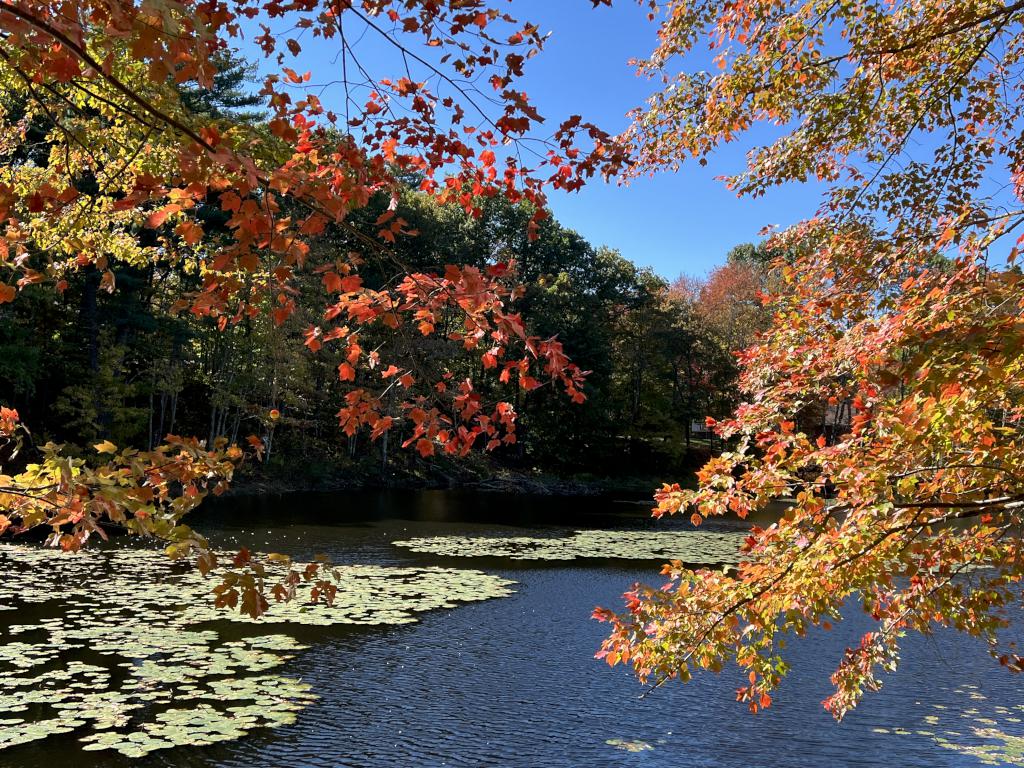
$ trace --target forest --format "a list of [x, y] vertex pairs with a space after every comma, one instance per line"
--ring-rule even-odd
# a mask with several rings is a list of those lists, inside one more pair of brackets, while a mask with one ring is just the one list
[[[307, 334], [316, 324], [330, 287], [321, 275], [302, 276], [293, 312], [279, 325], [268, 310], [225, 328], [214, 318], [185, 310], [176, 303], [181, 291], [197, 284], [196, 265], [186, 258], [148, 265], [112, 264], [107, 277], [94, 265], [69, 273], [60, 292], [31, 287], [15, 302], [0, 305], [0, 398], [31, 424], [36, 442], [57, 441], [79, 452], [103, 441], [152, 449], [169, 433], [201, 436], [210, 446], [220, 436], [234, 444], [255, 433], [266, 446], [260, 461], [245, 466], [241, 478], [270, 487], [450, 486], [485, 480], [498, 471], [611, 479], [638, 476], [649, 485], [706, 460], [710, 447], [705, 417], [723, 418], [738, 402], [736, 351], [746, 347], [771, 318], [759, 299], [768, 282], [770, 257], [762, 246], [738, 245], [710, 275], [667, 280], [613, 250], [593, 245], [546, 214], [532, 238], [527, 229], [536, 209], [532, 204], [491, 197], [474, 216], [454, 203], [440, 204], [418, 190], [422, 179], [409, 176], [394, 210], [417, 235], [399, 240], [394, 248], [403, 265], [415, 272], [442, 271], [446, 263], [483, 267], [506, 262], [524, 291], [516, 305], [532, 334], [560, 339], [569, 357], [588, 373], [583, 407], [547, 389], [516, 392], [517, 442], [481, 456], [454, 461], [400, 449], [408, 435], [401, 430], [376, 440], [338, 419], [339, 405], [360, 380], [338, 380], [343, 354], [313, 354]], [[243, 121], [263, 132], [250, 65], [226, 56], [213, 88], [181, 87], [182, 98], [192, 111]], [[403, 339], [432, 378], [443, 375], [456, 382], [471, 376], [484, 398], [497, 399], [498, 371], [487, 371], [473, 354], [454, 359], [425, 335]], [[53, 151], [44, 118], [36, 116], [37, 125], [2, 157], [9, 168], [31, 157], [41, 161]], [[336, 260], [356, 247], [351, 233], [328, 230], [316, 244], [318, 263]], [[215, 199], [195, 212], [204, 232], [200, 248], [228, 235]], [[393, 261], [361, 266], [362, 285], [376, 289], [395, 277]], [[379, 194], [353, 219], [365, 235], [388, 206], [390, 198]], [[144, 247], [157, 242], [154, 230], [141, 227], [130, 234]], [[370, 330], [363, 344], [372, 348], [395, 343]]]

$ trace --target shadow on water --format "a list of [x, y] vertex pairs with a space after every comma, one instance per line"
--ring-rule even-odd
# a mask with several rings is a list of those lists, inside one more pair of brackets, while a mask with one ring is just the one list
[[284, 525], [298, 524], [367, 525], [376, 521], [401, 520], [443, 524], [447, 523], [492, 524], [526, 527], [553, 525], [566, 526], [609, 527], [621, 520], [649, 518], [652, 504], [650, 497], [638, 496], [630, 498], [602, 496], [575, 497], [432, 490], [381, 490], [338, 493], [313, 493], [230, 497], [212, 500], [195, 514], [198, 522], [208, 519], [234, 525], [241, 519]]
[[478, 568], [517, 581], [515, 595], [423, 614], [418, 623], [383, 627], [308, 627], [292, 634], [312, 646], [282, 670], [309, 683], [320, 698], [289, 727], [254, 732], [239, 741], [207, 747], [161, 750], [135, 762], [110, 753], [81, 753], [73, 737], [60, 736], [0, 754], [0, 767], [39, 768], [58, 766], [280, 768], [463, 766], [702, 768], [706, 767], [815, 768], [819, 766], [884, 766], [888, 768], [956, 768], [982, 765], [976, 756], [945, 747], [940, 740], [971, 744], [989, 720], [1013, 735], [1023, 733], [1024, 695], [1017, 682], [986, 656], [981, 644], [947, 632], [906, 639], [901, 667], [863, 707], [837, 726], [819, 705], [829, 691], [828, 675], [847, 645], [856, 641], [869, 624], [856, 610], [836, 628], [793, 643], [788, 653], [796, 670], [768, 712], [752, 717], [733, 700], [738, 674], [700, 675], [688, 685], [669, 685], [640, 700], [641, 687], [626, 670], [610, 669], [592, 658], [606, 629], [588, 617], [595, 605], [619, 606], [621, 593], [637, 580], [659, 583], [656, 564], [623, 561], [515, 562], [497, 558], [454, 558], [417, 554], [391, 546], [391, 541], [410, 537], [556, 534], [587, 527], [642, 529], [686, 523], [650, 521], [646, 506], [617, 503], [614, 499], [575, 499], [444, 492], [375, 492], [338, 495], [322, 494], [218, 500], [193, 521], [219, 545], [272, 549], [303, 558], [320, 551], [341, 562]]

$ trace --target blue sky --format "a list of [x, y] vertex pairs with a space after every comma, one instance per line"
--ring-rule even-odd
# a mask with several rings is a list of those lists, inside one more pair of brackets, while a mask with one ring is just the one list
[[[550, 202], [561, 223], [578, 231], [594, 243], [614, 246], [630, 259], [671, 279], [681, 273], [700, 275], [723, 262], [727, 251], [737, 243], [758, 240], [758, 231], [768, 224], [789, 224], [814, 212], [819, 199], [811, 189], [793, 185], [758, 199], [739, 199], [715, 177], [743, 169], [744, 150], [729, 146], [710, 159], [706, 167], [686, 162], [680, 171], [634, 181], [627, 187], [596, 182], [574, 195], [557, 194]], [[543, 112], [555, 120], [576, 112], [616, 133], [627, 126], [626, 112], [641, 103], [654, 85], [635, 75], [627, 60], [649, 54], [656, 42], [656, 26], [646, 20], [646, 11], [633, 2], [620, 2], [613, 7], [592, 8], [589, 0], [515, 0], [516, 13], [553, 32], [543, 54], [532, 60], [526, 74], [526, 88]], [[682, 64], [700, 68], [705, 62], [694, 60]]]
[[[627, 187], [595, 181], [575, 194], [553, 193], [549, 203], [560, 222], [577, 231], [594, 244], [611, 246], [639, 265], [648, 266], [669, 279], [683, 273], [700, 276], [724, 261], [727, 250], [738, 243], [756, 240], [758, 231], [767, 224], [786, 225], [812, 214], [820, 199], [812, 186], [789, 185], [758, 199], [739, 199], [715, 177], [742, 169], [744, 150], [732, 146], [719, 151], [704, 168], [690, 161], [677, 173], [636, 180]], [[552, 128], [572, 114], [579, 114], [614, 133], [627, 127], [626, 112], [642, 103], [653, 85], [635, 75], [627, 60], [650, 53], [656, 42], [656, 27], [646, 19], [646, 11], [630, 0], [619, 0], [615, 7], [593, 8], [590, 0], [513, 0], [510, 12], [520, 20], [529, 20], [552, 33], [543, 53], [529, 61], [521, 85]], [[296, 65], [311, 71], [313, 84], [337, 78], [336, 43], [315, 42], [303, 40], [304, 51]], [[402, 75], [371, 33], [359, 41], [358, 53], [379, 78]], [[337, 88], [327, 88], [320, 96], [327, 107], [338, 109], [343, 100]], [[697, 58], [682, 65], [700, 68], [704, 63]], [[253, 61], [260, 56], [243, 48]]]

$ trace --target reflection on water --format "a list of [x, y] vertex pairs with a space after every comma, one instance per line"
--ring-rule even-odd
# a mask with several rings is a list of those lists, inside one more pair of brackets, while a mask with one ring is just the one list
[[1006, 763], [1024, 733], [1024, 697], [1018, 682], [987, 657], [979, 643], [944, 631], [933, 638], [908, 637], [900, 670], [886, 680], [886, 688], [837, 726], [819, 705], [829, 691], [827, 676], [845, 647], [867, 628], [857, 613], [834, 629], [791, 645], [795, 675], [785, 683], [771, 711], [752, 717], [735, 701], [736, 675], [702, 675], [686, 686], [667, 686], [641, 701], [639, 686], [626, 670], [609, 668], [591, 658], [606, 630], [588, 617], [595, 604], [618, 605], [621, 593], [635, 580], [657, 580], [656, 563], [580, 560], [569, 563], [516, 561], [495, 557], [464, 560], [392, 547], [391, 540], [444, 536], [548, 536], [591, 527], [640, 529], [686, 525], [678, 521], [656, 523], [647, 518], [646, 506], [582, 499], [527, 498], [427, 492], [289, 496], [222, 500], [194, 522], [219, 545], [271, 548], [305, 559], [320, 551], [340, 562], [478, 568], [518, 582], [512, 596], [421, 615], [421, 623], [389, 627], [300, 627], [295, 637], [311, 646], [282, 670], [310, 684], [320, 700], [299, 714], [297, 722], [274, 731], [255, 731], [240, 742], [159, 751], [137, 761], [101, 753], [81, 753], [75, 739], [63, 735], [0, 754], [0, 766], [196, 766], [310, 768], [409, 766], [647, 766], [661, 768], [756, 766], [784, 768], [827, 766], [978, 766], [983, 760]]

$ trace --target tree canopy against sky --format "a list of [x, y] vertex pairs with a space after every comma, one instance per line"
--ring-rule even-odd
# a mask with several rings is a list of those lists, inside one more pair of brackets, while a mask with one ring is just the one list
[[[343, 352], [337, 378], [353, 384], [337, 414], [344, 428], [382, 436], [400, 420], [409, 426], [404, 443], [426, 456], [439, 451], [454, 455], [514, 442], [515, 411], [509, 402], [486, 402], [468, 379], [428, 378], [408, 340], [442, 332], [440, 342], [477, 355], [482, 366], [519, 391], [555, 386], [579, 402], [584, 373], [567, 359], [558, 340], [532, 337], [510, 303], [518, 295], [513, 265], [496, 259], [483, 267], [450, 265], [437, 275], [408, 269], [391, 245], [414, 234], [395, 209], [411, 178], [422, 192], [473, 213], [491, 196], [534, 204], [532, 228], [543, 219], [545, 189], [575, 190], [593, 175], [616, 172], [624, 158], [613, 138], [576, 116], [539, 139], [530, 134], [541, 118], [516, 83], [523, 65], [544, 44], [539, 30], [481, 2], [251, 2], [33, 2], [0, 0], [0, 82], [6, 95], [0, 116], [5, 153], [14, 159], [0, 171], [0, 214], [7, 224], [0, 245], [0, 302], [13, 302], [30, 285], [64, 291], [72, 274], [95, 273], [103, 290], [116, 291], [115, 266], [171, 265], [179, 298], [170, 309], [212, 319], [222, 330], [264, 314], [283, 324], [295, 309], [298, 273], [317, 274], [329, 297], [320, 322], [307, 329], [305, 346], [314, 353], [328, 346]], [[238, 448], [171, 437], [167, 445], [145, 454], [103, 442], [95, 450], [106, 463], [66, 456], [52, 444], [23, 473], [0, 477], [1, 529], [51, 525], [55, 544], [79, 548], [104, 519], [177, 540], [178, 555], [204, 543], [179, 520], [209, 490], [221, 491], [242, 454]], [[288, 67], [304, 36], [332, 40], [361, 69], [344, 25], [355, 18], [396, 50], [402, 69], [391, 75], [351, 72], [352, 83], [372, 80], [375, 87], [336, 115], [305, 87], [312, 75]], [[265, 32], [254, 40], [281, 71], [266, 77], [259, 92], [267, 111], [259, 122], [233, 115], [229, 104], [201, 105], [194, 94], [214, 86], [227, 51], [244, 27], [288, 15], [297, 36], [280, 39]], [[30, 434], [7, 409], [0, 425], [11, 456]], [[326, 232], [335, 233], [346, 247], [313, 257], [309, 243]], [[381, 198], [387, 202], [368, 233], [350, 218]], [[362, 330], [390, 329], [395, 343], [369, 348], [361, 344]], [[401, 404], [398, 418], [383, 413], [381, 399], [388, 393]], [[418, 54], [415, 46], [444, 50], [439, 65]], [[359, 273], [368, 263], [383, 280], [370, 287]]]
[[[665, 567], [671, 583], [663, 590], [637, 586], [623, 615], [598, 611], [614, 628], [601, 653], [610, 664], [628, 663], [655, 685], [735, 661], [750, 677], [737, 696], [754, 710], [766, 707], [785, 673], [784, 639], [839, 620], [844, 608], [861, 603], [875, 627], [839, 659], [826, 707], [839, 719], [897, 663], [901, 635], [947, 625], [987, 640], [993, 656], [1014, 672], [1024, 667], [1017, 648], [998, 639], [1020, 601], [1024, 559], [1020, 539], [1024, 501], [1024, 443], [1021, 438], [1023, 278], [1017, 264], [1024, 210], [1021, 67], [1024, 50], [1024, 4], [998, 2], [767, 0], [733, 3], [674, 0], [663, 5], [660, 45], [639, 67], [664, 87], [636, 117], [627, 137], [639, 155], [631, 173], [680, 169], [689, 159], [712, 163], [719, 148], [758, 126], [772, 126], [778, 138], [749, 154], [747, 169], [727, 182], [740, 195], [758, 196], [776, 184], [815, 180], [829, 187], [818, 211], [771, 239], [783, 285], [773, 293], [773, 326], [742, 358], [745, 400], [734, 416], [715, 425], [733, 447], [703, 467], [695, 491], [667, 485], [658, 495], [658, 514], [686, 511], [695, 523], [723, 513], [745, 516], [783, 495], [796, 500], [779, 522], [751, 531], [743, 564], [733, 571], [689, 570], [678, 562]], [[831, 435], [810, 415], [828, 408], [850, 407], [849, 427]], [[712, 71], [688, 71], [679, 58], [699, 46], [711, 47]]]
[[[548, 203], [560, 223], [583, 234], [589, 241], [617, 249], [640, 266], [647, 266], [670, 280], [682, 271], [700, 275], [721, 263], [726, 251], [738, 242], [758, 240], [758, 232], [768, 223], [790, 224], [800, 219], [798, 212], [814, 206], [819, 192], [815, 185], [786, 185], [757, 200], [737, 197], [716, 179], [720, 174], [743, 168], [745, 147], [763, 139], [756, 129], [746, 142], [723, 149], [713, 167], [699, 168], [695, 163], [684, 174], [660, 174], [634, 179], [630, 185], [590, 183], [577, 193], [549, 192]], [[546, 118], [545, 133], [570, 114], [582, 114], [608, 131], [618, 133], [629, 125], [629, 111], [644, 101], [657, 84], [635, 74], [628, 61], [648, 53], [656, 42], [657, 26], [647, 20], [646, 8], [630, 0], [594, 6], [590, 0], [516, 0], [507, 6], [513, 14], [537, 24], [546, 36], [543, 55], [530, 58], [524, 65], [519, 88], [528, 92], [532, 102]], [[293, 68], [314, 73], [310, 84], [326, 107], [341, 112], [345, 94], [334, 78], [344, 63], [334, 41], [300, 36], [303, 48]], [[360, 40], [359, 55], [369, 73], [395, 70], [394, 50], [378, 35], [354, 18], [349, 27], [351, 38]], [[259, 32], [257, 24], [249, 22], [251, 33], [240, 43], [240, 52], [268, 73], [274, 71], [274, 60], [263, 60], [253, 39]], [[268, 23], [274, 33], [284, 38], [297, 35], [287, 16]], [[710, 59], [702, 45], [687, 61], [695, 67], [710, 67]], [[674, 227], [634, 226], [641, 219], [673, 221]], [[441, 56], [429, 47], [420, 51], [437, 62]], [[600, 56], [593, 55], [593, 40], [601, 40]]]

